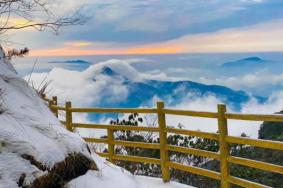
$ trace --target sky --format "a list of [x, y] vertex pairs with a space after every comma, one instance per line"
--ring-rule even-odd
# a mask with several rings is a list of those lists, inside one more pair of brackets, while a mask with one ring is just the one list
[[[31, 50], [28, 57], [11, 61], [21, 76], [39, 86], [46, 77], [53, 80], [51, 95], [58, 95], [60, 102], [72, 101], [75, 106], [89, 107], [89, 104], [97, 104], [103, 95], [112, 93], [112, 101], [118, 101], [126, 100], [129, 93], [129, 88], [123, 86], [121, 81], [105, 77], [100, 77], [95, 84], [89, 82], [91, 78], [103, 64], [109, 66], [123, 75], [130, 76], [132, 80], [151, 79], [172, 81], [189, 80], [205, 84], [211, 84], [222, 85], [237, 90], [245, 90], [248, 94], [263, 96], [269, 99], [265, 104], [259, 104], [254, 99], [242, 105], [241, 112], [270, 114], [282, 110], [283, 104], [283, 76], [281, 68], [267, 67], [263, 69], [239, 71], [221, 71], [220, 66], [227, 62], [234, 62], [249, 57], [257, 57], [272, 62], [283, 63], [283, 0], [120, 0], [58, 0], [52, 7], [55, 13], [62, 14], [71, 11], [85, 4], [84, 13], [92, 16], [88, 23], [83, 26], [75, 26], [64, 28], [64, 33], [59, 36], [55, 36], [48, 32], [41, 32], [31, 29], [11, 32], [11, 39], [16, 42], [15, 47], [22, 48], [26, 46]], [[176, 109], [184, 109], [204, 111], [217, 111], [217, 104], [222, 102], [213, 96], [189, 100], [186, 94], [179, 105], [170, 106], [170, 101], [165, 101], [166, 106]], [[189, 118], [168, 116], [167, 122], [171, 125], [184, 124], [187, 129], [213, 132], [217, 131], [217, 122], [211, 119]], [[229, 130], [232, 135], [238, 135], [244, 131], [255, 139], [261, 122], [231, 121]], [[81, 114], [78, 119], [79, 122], [88, 122], [86, 114]], [[65, 63], [71, 60], [84, 60], [84, 63]], [[153, 108], [159, 97], [150, 100]], [[23, 21], [11, 18], [10, 22], [19, 23]], [[109, 120], [99, 120], [100, 123], [107, 123]], [[30, 78], [30, 73], [35, 62], [33, 73]]]
[[[30, 56], [40, 57], [45, 56], [113, 55], [128, 54], [161, 54], [184, 53], [193, 53], [264, 52], [281, 52], [283, 48], [282, 37], [283, 39], [283, 2], [279, 0], [167, 0], [83, 0], [79, 1], [71, 0], [61, 0], [55, 2], [52, 7], [54, 13], [63, 15], [65, 13], [70, 12], [84, 4], [83, 14], [84, 13], [92, 18], [83, 26], [76, 26], [65, 28], [63, 34], [59, 36], [55, 36], [47, 32], [39, 32], [31, 28], [23, 31], [13, 31], [9, 34], [14, 34], [11, 39], [22, 45], [17, 46], [26, 46], [31, 49]], [[10, 23], [22, 23], [21, 19], [11, 18]]]

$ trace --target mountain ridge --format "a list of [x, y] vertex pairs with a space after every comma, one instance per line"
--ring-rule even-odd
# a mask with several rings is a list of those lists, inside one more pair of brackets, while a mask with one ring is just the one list
[[[165, 101], [170, 96], [173, 102], [169, 105], [175, 105], [181, 103], [185, 96], [189, 100], [193, 100], [198, 97], [203, 97], [212, 95], [220, 99], [225, 103], [231, 106], [233, 110], [237, 111], [241, 108], [241, 104], [247, 102], [252, 98], [246, 92], [241, 90], [237, 91], [227, 87], [218, 85], [208, 85], [195, 82], [191, 81], [177, 81], [173, 82], [169, 81], [147, 80], [140, 82], [130, 80], [114, 71], [110, 67], [104, 66], [98, 74], [102, 74], [110, 76], [120, 76], [124, 78], [123, 85], [127, 86], [129, 93], [126, 100], [122, 102], [118, 103], [111, 104], [111, 107], [118, 108], [137, 108], [141, 106], [145, 106], [150, 107], [149, 102], [155, 97]], [[258, 96], [254, 97], [261, 103], [266, 101], [268, 99]], [[106, 103], [102, 103], [99, 107], [108, 108], [110, 105]], [[94, 119], [98, 117], [95, 114], [90, 116]], [[189, 93], [192, 96], [188, 96]], [[107, 97], [105, 95], [105, 100]], [[92, 80], [95, 81], [95, 79]]]
[[74, 64], [93, 64], [91, 63], [86, 61], [80, 60], [71, 60], [67, 61], [55, 61], [47, 62], [53, 64], [57, 63], [60, 64], [58, 63], [67, 64], [67, 63]]
[[232, 68], [236, 67], [239, 68], [243, 68], [248, 66], [249, 67], [254, 67], [254, 66], [256, 67], [266, 65], [272, 61], [262, 60], [261, 58], [257, 57], [247, 57], [249, 58], [245, 58], [237, 61], [232, 62], [228, 62], [221, 65], [221, 68]]

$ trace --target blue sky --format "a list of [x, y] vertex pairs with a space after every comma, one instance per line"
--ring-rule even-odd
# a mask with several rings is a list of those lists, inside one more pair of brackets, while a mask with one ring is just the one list
[[[281, 41], [278, 41], [278, 36], [282, 38], [283, 30], [283, 2], [279, 0], [168, 0], [83, 0], [79, 1], [71, 0], [62, 0], [54, 2], [54, 11], [63, 14], [85, 4], [84, 12], [88, 15], [94, 15], [85, 26], [76, 26], [63, 29], [65, 33], [58, 37], [46, 32], [39, 32], [29, 29], [17, 33], [12, 39], [31, 48], [31, 56], [58, 56], [87, 55], [148, 54], [185, 53], [236, 52], [259, 52], [282, 51], [283, 45]], [[30, 41], [31, 37], [36, 40]]]

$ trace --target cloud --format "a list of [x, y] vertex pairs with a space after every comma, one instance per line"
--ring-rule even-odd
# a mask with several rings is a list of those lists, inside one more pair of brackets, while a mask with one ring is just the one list
[[175, 72], [179, 73], [182, 73], [187, 71], [181, 68], [169, 68], [165, 71], [173, 73], [171, 72], [173, 72], [177, 73]]
[[101, 62], [97, 64], [93, 65], [86, 70], [86, 72], [92, 72], [98, 69], [98, 67], [101, 67], [106, 66], [110, 68], [119, 74], [133, 81], [143, 81], [144, 79], [155, 80], [171, 80], [171, 81], [180, 79], [181, 78], [168, 77], [165, 73], [161, 72], [156, 74], [144, 73], [142, 73], [136, 70], [130, 63], [131, 61], [130, 62], [126, 60], [111, 59], [105, 62]]
[[[126, 77], [133, 81], [143, 81], [144, 79], [161, 80], [177, 80], [181, 78], [172, 78], [161, 72], [157, 74], [142, 73], [138, 72], [130, 63], [134, 60], [123, 61], [125, 60], [112, 59], [105, 62], [102, 62], [89, 66], [86, 70], [82, 71], [68, 70], [64, 68], [55, 67], [53, 68], [50, 66], [58, 66], [58, 64], [45, 64], [47, 68], [52, 68], [51, 72], [36, 73], [32, 73], [31, 80], [37, 89], [41, 85], [43, 80], [48, 81], [53, 80], [49, 87], [51, 90], [49, 94], [50, 96], [59, 94], [65, 101], [72, 100], [75, 106], [80, 106], [87, 107], [92, 104], [99, 104], [102, 99], [105, 103], [109, 103], [123, 101], [127, 98], [129, 92], [127, 86], [123, 85], [124, 79]], [[109, 67], [116, 72], [122, 76], [117, 77], [113, 78], [105, 75], [97, 75], [101, 70], [105, 66]], [[23, 77], [27, 80], [29, 79], [30, 75]], [[62, 66], [67, 66], [68, 64], [63, 63]], [[76, 96], [75, 98], [72, 96]]]
[[166, 72], [171, 73], [185, 73], [196, 72], [200, 72], [201, 70], [200, 69], [192, 68], [168, 68], [166, 71]]
[[[266, 51], [278, 51], [283, 46], [276, 44], [281, 40], [275, 41], [273, 36], [275, 32], [266, 30], [264, 35], [260, 34], [257, 30], [254, 37], [250, 34], [236, 40], [232, 40], [224, 36], [215, 37], [215, 31], [225, 28], [238, 27], [262, 22], [268, 20], [275, 19], [280, 17], [280, 6], [268, 6], [276, 0], [271, 2], [263, 1], [260, 3], [255, 0], [247, 0], [245, 2], [230, 0], [212, 0], [206, 1], [202, 0], [196, 1], [190, 0], [186, 1], [182, 0], [175, 0], [172, 4], [172, 0], [106, 0], [99, 0], [95, 1], [87, 0], [76, 1], [72, 0], [60, 0], [50, 6], [55, 13], [66, 13], [85, 4], [85, 14], [94, 16], [86, 25], [77, 27], [68, 27], [64, 29], [66, 33], [60, 37], [55, 38], [49, 32], [13, 31], [18, 34], [12, 37], [13, 41], [28, 45], [31, 50], [31, 55], [36, 56], [49, 56], [94, 55], [117, 54], [153, 54], [199, 52], [209, 52]], [[106, 46], [97, 46], [92, 43], [98, 43], [103, 41], [121, 41], [116, 45], [106, 44]], [[181, 38], [181, 36], [187, 37], [189, 33], [190, 37], [204, 39], [198, 43], [192, 40], [192, 45], [189, 44], [192, 38]], [[202, 38], [205, 36], [194, 35], [194, 33], [204, 33], [214, 41]], [[174, 46], [167, 46], [163, 43], [151, 44], [157, 41], [166, 41]], [[249, 14], [253, 15], [251, 19], [247, 19], [243, 22], [238, 20], [244, 20], [245, 15], [249, 17]], [[21, 20], [11, 20], [10, 22], [21, 23]], [[267, 37], [272, 38], [268, 44]], [[245, 40], [250, 38], [254, 39], [253, 41]], [[183, 39], [190, 41], [188, 42], [184, 41], [182, 44]], [[180, 41], [172, 41], [173, 38]], [[126, 45], [125, 42], [132, 42]], [[267, 14], [262, 14], [262, 12], [267, 12]], [[73, 47], [80, 47], [77, 49]], [[89, 47], [84, 49], [82, 47]]]
[[212, 84], [221, 85], [237, 90], [241, 89], [244, 87], [253, 88], [266, 85], [283, 85], [283, 74], [273, 74], [271, 73], [266, 69], [253, 73], [247, 74], [243, 76], [237, 77], [220, 78], [214, 79], [208, 79], [204, 77], [200, 77], [197, 81], [202, 83], [211, 85]]
[[154, 70], [148, 71], [146, 73], [153, 75], [157, 75], [162, 73], [162, 71], [160, 70], [156, 70], [158, 69]]
[[[232, 53], [241, 52], [281, 52], [283, 48], [283, 19], [268, 22], [246, 27], [237, 28], [220, 30], [216, 32], [186, 35], [177, 39], [171, 40], [165, 42], [149, 44], [122, 43], [112, 42], [99, 42], [85, 43], [75, 42], [66, 44], [72, 45], [72, 47], [64, 47], [53, 49], [49, 49], [33, 50], [30, 52], [30, 56], [67, 56], [90, 55], [115, 55], [146, 54], [165, 54], [188, 53], [223, 53], [234, 52]], [[86, 46], [88, 48], [80, 48]]]
[[[176, 105], [170, 105], [170, 98], [167, 100], [165, 100], [165, 108], [183, 110], [202, 111], [213, 112], [217, 112], [217, 105], [223, 102], [214, 96], [197, 97], [193, 99], [189, 96], [193, 95], [189, 93], [183, 97], [180, 103]], [[255, 114], [272, 114], [282, 110], [283, 102], [283, 91], [278, 91], [269, 96], [269, 98], [267, 102], [263, 104], [259, 104], [256, 99], [253, 99], [248, 102], [241, 105], [241, 111], [236, 113]], [[176, 127], [179, 123], [183, 124], [188, 130], [199, 130], [207, 132], [216, 132], [218, 129], [218, 124], [217, 119], [207, 118], [192, 117], [172, 115], [166, 115], [166, 121], [167, 125], [174, 126]], [[244, 132], [251, 136], [253, 138], [257, 138], [258, 134], [259, 127], [263, 122], [257, 121], [228, 120], [228, 129], [229, 135], [238, 136]], [[151, 107], [156, 107], [156, 102], [161, 100], [157, 97], [154, 97], [151, 102]], [[231, 113], [235, 113], [234, 111], [227, 106], [227, 112]]]
[[93, 43], [85, 42], [72, 42], [68, 43], [64, 43], [64, 44], [75, 47], [86, 46], [90, 45]]
[[[72, 71], [61, 68], [53, 68], [50, 72], [42, 73], [33, 73], [31, 79], [37, 88], [45, 77], [49, 80], [53, 80], [50, 88], [49, 97], [59, 94], [59, 103], [66, 101], [72, 101], [73, 107], [91, 107], [98, 106], [102, 103], [114, 104], [125, 101], [129, 93], [129, 89], [122, 84], [124, 80], [121, 76], [113, 78], [103, 75], [97, 75], [103, 66], [107, 66], [123, 76], [135, 81], [140, 81], [144, 79], [177, 80], [180, 78], [174, 77], [169, 77], [160, 71], [156, 70], [152, 72], [141, 73], [134, 68], [130, 63], [122, 60], [113, 59], [108, 61], [99, 63], [92, 65], [84, 71]], [[165, 107], [173, 109], [217, 112], [217, 104], [222, 103], [221, 99], [217, 98], [212, 95], [201, 97], [197, 96], [193, 97], [191, 93], [184, 93], [183, 97], [180, 99], [180, 103], [173, 105], [170, 95], [165, 100]], [[283, 105], [283, 91], [278, 91], [269, 96], [268, 102], [260, 105], [255, 98], [246, 103], [241, 105], [241, 109], [240, 113], [267, 114], [272, 114], [281, 110]], [[216, 132], [218, 128], [216, 119], [166, 115], [166, 119], [167, 125], [177, 126], [180, 123], [184, 124], [187, 130], [199, 130], [209, 132]], [[259, 127], [262, 122], [230, 120], [228, 122], [230, 135], [237, 136], [244, 132], [256, 139]], [[107, 132], [98, 130], [82, 130], [81, 134], [87, 137], [91, 132], [96, 137], [104, 135]], [[91, 123], [91, 122], [87, 119], [87, 114], [76, 114], [76, 122]], [[147, 103], [149, 107], [156, 107], [156, 102], [160, 100], [156, 95]], [[110, 119], [100, 119], [93, 123], [99, 123], [108, 124]], [[126, 118], [128, 114], [122, 114], [120, 118]], [[228, 106], [227, 111], [233, 113], [232, 109]], [[182, 88], [178, 88], [178, 92], [182, 92]], [[234, 83], [240, 82], [237, 79]], [[25, 79], [30, 78], [27, 75]]]
[[73, 62], [77, 60], [75, 60], [72, 62], [56, 61], [52, 63], [48, 62], [48, 59], [47, 61], [43, 61], [39, 58], [34, 58], [34, 60], [31, 60], [30, 58], [25, 61], [24, 62], [20, 61], [13, 62], [13, 66], [17, 69], [18, 73], [22, 76], [25, 76], [31, 73], [31, 71], [36, 72], [46, 72], [51, 70], [54, 68], [58, 67], [70, 70], [84, 70], [91, 65], [92, 65], [92, 63], [86, 62], [80, 63], [82, 62]]
[[[3, 25], [7, 24], [6, 25], [5, 27], [15, 26], [18, 27], [22, 27], [32, 24], [37, 24], [35, 23], [42, 21], [38, 18], [37, 18], [31, 21], [28, 20], [20, 17], [5, 16], [1, 16], [0, 20], [0, 24]], [[32, 27], [29, 27], [21, 29], [27, 31], [34, 30], [36, 29]]]
[[283, 47], [282, 39], [283, 33], [283, 20], [281, 19], [271, 21], [251, 26], [229, 29], [220, 30], [216, 32], [197, 34], [190, 35], [186, 35], [178, 39], [173, 40], [165, 42], [153, 44], [146, 47], [151, 48], [158, 48], [162, 46], [169, 46], [176, 49], [177, 51], [185, 53], [196, 53], [237, 52], [277, 52], [282, 51]]
[[138, 47], [136, 48], [129, 49], [123, 50], [88, 50], [82, 49], [62, 48], [54, 49], [38, 50], [34, 50], [30, 52], [30, 56], [78, 56], [97, 55], [121, 55], [142, 54], [164, 54], [175, 53], [179, 53], [178, 49], [173, 48], [169, 47], [152, 48], [148, 47]]
[[[35, 66], [36, 69], [38, 70], [51, 69], [57, 67], [66, 68], [71, 65], [73, 64], [61, 63], [52, 64], [50, 63], [37, 63]], [[29, 63], [14, 63], [13, 65], [16, 69], [21, 71], [26, 70], [30, 70], [31, 72], [33, 65]]]
[[244, 9], [241, 6], [240, 2], [219, 0], [220, 1], [209, 0], [211, 1], [191, 1], [175, 0], [173, 4], [171, 0], [155, 0], [157, 1], [147, 0], [142, 1], [134, 0], [123, 0], [121, 1], [114, 0], [110, 1], [98, 1], [92, 4], [92, 7], [95, 12], [94, 18], [95, 22], [101, 23], [114, 24], [117, 31], [132, 30], [154, 32], [158, 33], [166, 31], [173, 28], [186, 28], [192, 24], [216, 20], [221, 18], [222, 19], [229, 16], [235, 12]]
[[153, 60], [145, 59], [137, 58], [133, 58], [131, 59], [124, 59], [123, 61], [127, 62], [128, 63], [133, 63], [148, 62], [153, 62]]
[[[179, 104], [175, 105], [170, 105], [170, 96], [165, 102], [165, 108], [172, 109], [185, 110], [200, 111], [213, 112], [217, 112], [217, 105], [223, 102], [214, 96], [196, 97], [192, 100], [189, 96], [193, 95], [189, 93], [189, 94], [184, 96]], [[184, 125], [187, 130], [210, 132], [216, 133], [218, 129], [218, 123], [217, 119], [210, 118], [190, 117], [186, 116], [170, 115], [166, 115], [166, 126], [177, 126], [179, 122]], [[282, 110], [283, 102], [283, 91], [278, 91], [269, 96], [269, 100], [263, 104], [259, 104], [255, 98], [246, 103], [241, 105], [241, 111], [237, 113], [254, 114], [272, 114]], [[244, 132], [252, 138], [258, 138], [258, 132], [259, 128], [262, 123], [261, 121], [252, 121], [232, 120], [228, 120], [228, 134], [234, 136], [238, 136]], [[81, 129], [81, 133], [88, 137], [90, 134], [95, 137], [99, 137], [106, 134], [106, 130], [101, 130]], [[148, 103], [149, 107], [156, 108], [156, 102], [161, 101], [161, 99], [155, 96]], [[86, 121], [90, 123], [109, 124], [111, 118], [106, 119], [101, 119], [94, 122]], [[119, 119], [126, 119], [129, 114], [120, 114]], [[236, 113], [230, 109], [227, 105], [227, 112], [232, 113]], [[141, 125], [146, 126], [146, 122]]]
[[[31, 80], [34, 84], [37, 89], [45, 78], [45, 81], [53, 80], [49, 87], [51, 90], [48, 95], [55, 95], [62, 94], [61, 97], [66, 101], [73, 99], [72, 101], [74, 105], [80, 107], [84, 106], [87, 107], [92, 104], [99, 104], [103, 98], [105, 103], [110, 103], [114, 101], [116, 102], [126, 100], [128, 93], [128, 89], [123, 83], [124, 79], [120, 77], [114, 78], [104, 75], [96, 75], [101, 70], [102, 66], [98, 66], [94, 67], [91, 67], [82, 72], [76, 71], [67, 70], [62, 68], [54, 68], [48, 73], [33, 73], [31, 76]], [[26, 81], [29, 77], [29, 75], [25, 77]], [[72, 97], [75, 96], [75, 98]]]

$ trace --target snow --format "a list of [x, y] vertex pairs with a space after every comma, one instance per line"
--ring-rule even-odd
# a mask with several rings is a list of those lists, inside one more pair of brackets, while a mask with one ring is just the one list
[[135, 176], [135, 178], [140, 184], [145, 185], [149, 188], [194, 188], [191, 186], [186, 185], [171, 181], [166, 183], [164, 183], [162, 179], [158, 178], [154, 178], [145, 176]]
[[113, 188], [111, 187], [120, 188], [147, 188], [136, 181], [133, 175], [129, 172], [120, 167], [116, 166], [113, 164], [109, 162], [104, 158], [101, 157], [96, 154], [92, 154], [92, 156], [97, 165], [100, 170], [98, 172], [96, 171], [88, 171], [86, 175], [78, 177], [78, 178], [69, 182], [68, 187], [71, 188], [76, 188], [80, 187], [87, 188], [95, 188], [93, 187], [102, 188]]
[[28, 83], [18, 76], [10, 62], [5, 58], [2, 50], [0, 48], [0, 188], [13, 188], [18, 187], [18, 182], [22, 173], [26, 174], [25, 180], [23, 185], [26, 186], [33, 182], [37, 178], [46, 174], [48, 172], [40, 170], [25, 159], [20, 156], [24, 154], [33, 156], [35, 160], [41, 163], [50, 169], [57, 163], [62, 162], [69, 154], [76, 153], [81, 153], [90, 158], [91, 157], [87, 150], [85, 141], [78, 135], [67, 131], [53, 114], [45, 103], [37, 94], [34, 89], [28, 86]]
[[100, 170], [99, 172], [93, 171], [88, 171], [86, 175], [81, 176], [73, 180], [68, 184], [67, 188], [193, 188], [193, 187], [175, 182], [164, 183], [162, 179], [158, 178], [154, 178], [142, 176], [135, 176], [130, 173], [122, 168], [115, 165], [106, 161], [106, 159], [101, 157], [96, 154], [92, 154], [92, 157], [98, 166]]

